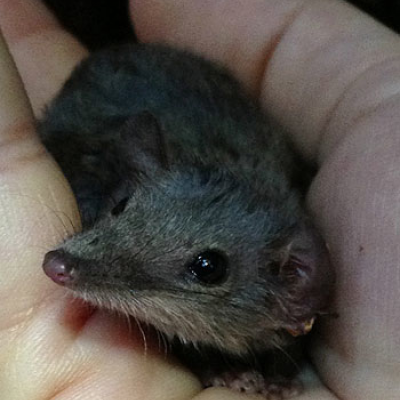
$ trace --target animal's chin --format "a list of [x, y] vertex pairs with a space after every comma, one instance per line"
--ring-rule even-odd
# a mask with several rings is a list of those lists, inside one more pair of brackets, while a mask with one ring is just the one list
[[237, 356], [245, 356], [254, 350], [254, 346], [264, 350], [270, 349], [276, 347], [281, 347], [286, 345], [284, 338], [275, 332], [266, 330], [263, 340], [256, 340], [250, 337], [244, 337], [238, 332], [216, 332], [213, 327], [207, 324], [199, 318], [194, 318], [195, 312], [190, 315], [179, 315], [178, 311], [167, 313], [167, 307], [163, 307], [161, 300], [159, 305], [150, 308], [148, 299], [135, 299], [128, 302], [115, 298], [111, 298], [101, 291], [89, 290], [79, 290], [72, 290], [73, 296], [82, 300], [96, 307], [109, 310], [131, 318], [141, 325], [148, 327], [153, 328], [158, 332], [170, 343], [178, 341], [185, 345], [189, 345], [199, 349], [204, 346], [217, 349], [225, 353], [230, 353]]

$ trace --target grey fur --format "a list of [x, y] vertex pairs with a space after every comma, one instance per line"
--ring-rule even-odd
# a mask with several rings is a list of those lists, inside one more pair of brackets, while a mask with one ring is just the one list
[[[245, 96], [241, 87], [225, 70], [195, 56], [162, 46], [136, 45], [110, 49], [93, 55], [78, 68], [49, 108], [38, 128], [44, 143], [62, 167], [77, 197], [82, 214], [84, 231], [69, 239], [59, 247], [76, 276], [72, 289], [91, 302], [132, 315], [154, 326], [169, 338], [196, 347], [207, 346], [230, 355], [243, 356], [292, 343], [285, 329], [296, 327], [325, 309], [333, 278], [324, 244], [312, 226], [303, 208], [301, 193], [293, 188], [292, 180], [296, 167], [293, 155], [279, 131], [274, 129], [255, 103]], [[188, 272], [187, 264], [204, 249], [215, 249], [224, 253], [229, 261], [227, 280], [218, 285], [203, 285]], [[110, 211], [125, 196], [129, 197], [126, 209], [115, 217]]]

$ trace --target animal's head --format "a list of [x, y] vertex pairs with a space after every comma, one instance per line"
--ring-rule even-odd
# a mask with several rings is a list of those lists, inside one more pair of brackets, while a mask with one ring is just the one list
[[325, 244], [307, 220], [299, 204], [298, 195], [288, 193], [263, 196], [253, 190], [251, 183], [241, 179], [233, 172], [212, 168], [177, 168], [169, 165], [157, 142], [157, 146], [141, 146], [140, 158], [132, 155], [137, 167], [145, 164], [146, 175], [130, 196], [123, 198], [91, 228], [69, 239], [56, 250], [47, 254], [44, 263], [44, 270], [54, 281], [71, 289], [81, 297], [95, 304], [135, 316], [140, 320], [150, 324], [170, 337], [177, 337], [186, 342], [202, 343], [223, 348], [239, 354], [245, 353], [255, 340], [262, 347], [281, 345], [288, 330], [300, 333], [307, 330], [307, 322], [324, 309], [332, 282], [332, 275]]

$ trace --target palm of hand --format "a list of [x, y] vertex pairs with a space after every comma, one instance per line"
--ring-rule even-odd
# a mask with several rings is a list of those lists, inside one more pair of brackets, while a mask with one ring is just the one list
[[[309, 204], [330, 245], [339, 276], [335, 306], [341, 318], [330, 323], [316, 340], [312, 354], [319, 373], [329, 387], [342, 399], [394, 399], [399, 397], [398, 384], [400, 349], [399, 286], [397, 210], [398, 186], [397, 182], [399, 105], [395, 82], [398, 77], [399, 38], [341, 4], [322, 1], [314, 2], [255, 2], [245, 8], [240, 0], [230, 1], [228, 9], [223, 1], [188, 3], [184, 8], [179, 2], [153, 1], [135, 2], [133, 12], [139, 36], [145, 40], [166, 40], [170, 43], [191, 48], [228, 65], [273, 116], [284, 125], [305, 156], [319, 163], [320, 171], [309, 192]], [[189, 373], [151, 352], [145, 358], [142, 354], [140, 335], [129, 335], [125, 326], [104, 313], [90, 314], [86, 308], [70, 303], [40, 272], [42, 254], [77, 223], [76, 205], [62, 176], [34, 137], [31, 110], [3, 43], [0, 61], [2, 95], [0, 101], [1, 160], [0, 177], [2, 192], [1, 233], [2, 303], [0, 324], [1, 358], [1, 391], [11, 398], [88, 398], [89, 394], [99, 398], [205, 398], [243, 397], [214, 389], [201, 393], [198, 383]], [[22, 78], [32, 107], [37, 115], [85, 51], [61, 30], [38, 4], [1, 0], [0, 5], [0, 22]], [[332, 399], [337, 398], [310, 374], [310, 387], [302, 399]], [[348, 16], [360, 22], [342, 24]], [[25, 24], [16, 25], [16, 15]], [[369, 46], [362, 45], [370, 37]]]

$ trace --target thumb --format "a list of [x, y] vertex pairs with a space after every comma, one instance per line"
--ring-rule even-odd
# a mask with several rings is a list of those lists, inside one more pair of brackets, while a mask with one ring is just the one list
[[[131, 1], [131, 11], [138, 37], [145, 42], [163, 42], [189, 49], [221, 63], [237, 76], [253, 96], [258, 97], [266, 111], [284, 127], [306, 157], [322, 160], [360, 117], [377, 104], [392, 96], [393, 90], [386, 89], [375, 93], [375, 99], [365, 98], [365, 91], [383, 82], [386, 88], [397, 81], [399, 75], [394, 68], [388, 76], [388, 69], [400, 55], [400, 41], [396, 34], [352, 6], [341, 1], [323, 0], [299, 0], [283, 1], [279, 0], [225, 1], [205, 0], [200, 2], [184, 0], [151, 0], [147, 1]], [[365, 88], [364, 94], [354, 96], [361, 86]]]

